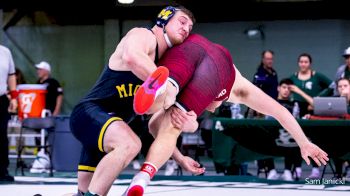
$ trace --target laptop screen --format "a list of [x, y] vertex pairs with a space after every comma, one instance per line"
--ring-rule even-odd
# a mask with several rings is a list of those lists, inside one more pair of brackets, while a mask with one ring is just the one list
[[314, 114], [318, 116], [333, 116], [340, 117], [346, 114], [347, 114], [347, 105], [346, 98], [344, 97], [314, 97]]

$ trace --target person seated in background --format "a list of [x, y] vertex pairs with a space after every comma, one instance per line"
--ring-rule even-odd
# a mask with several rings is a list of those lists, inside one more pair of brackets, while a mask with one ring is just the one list
[[[337, 89], [336, 96], [338, 96], [345, 97], [347, 101], [348, 105], [347, 109], [348, 113], [345, 117], [346, 119], [350, 119], [350, 80], [347, 78], [341, 78], [336, 81], [336, 91]], [[335, 165], [336, 174], [335, 174], [337, 178], [341, 178], [343, 174], [342, 169], [343, 164], [345, 161], [334, 156], [333, 160]], [[290, 85], [290, 89], [294, 92], [299, 94], [300, 95], [312, 106], [313, 106], [313, 98], [305, 93], [297, 87], [293, 85]], [[305, 118], [308, 119], [336, 119], [339, 117], [324, 117], [320, 116], [306, 115]], [[350, 179], [350, 172], [348, 172], [346, 179]]]
[[337, 90], [339, 94], [339, 96], [344, 97], [347, 99], [348, 106], [347, 109], [349, 115], [350, 113], [350, 79], [348, 78], [342, 78], [337, 81]]
[[22, 71], [18, 68], [16, 66], [15, 71], [17, 85], [21, 84], [25, 84], [27, 83], [24, 76]]
[[[299, 153], [299, 151], [297, 147], [297, 145], [294, 140], [293, 140], [295, 144], [295, 147], [287, 147], [289, 148], [285, 151], [289, 152], [285, 155], [284, 160], [284, 164], [285, 166], [284, 171], [281, 177], [283, 180], [288, 181], [293, 181], [292, 170], [294, 167], [295, 177], [300, 179], [302, 171], [301, 166], [302, 162], [302, 158]], [[298, 118], [298, 113], [295, 113], [295, 109], [299, 106], [295, 102], [291, 100], [291, 91], [290, 86], [293, 85], [293, 81], [288, 78], [285, 78], [280, 81], [278, 86], [277, 89], [278, 92], [277, 101], [283, 106], [291, 113], [292, 113], [295, 118]], [[276, 169], [274, 169], [269, 172], [274, 174], [272, 175], [275, 176], [274, 180], [277, 180], [279, 178], [279, 174], [277, 173]], [[284, 135], [285, 138], [287, 133], [290, 137], [291, 137], [289, 133], [285, 131], [281, 130], [280, 129], [280, 133]], [[268, 119], [273, 118], [268, 116], [266, 119]]]
[[[347, 107], [348, 113], [349, 115], [350, 113], [350, 103], [349, 105], [350, 99], [350, 80], [347, 78], [341, 78], [336, 81], [336, 88], [337, 92], [335, 96], [345, 97], [348, 103], [348, 109]], [[290, 90], [295, 93], [298, 94], [304, 98], [308, 103], [312, 108], [313, 106], [313, 97], [310, 96], [303, 91], [301, 89], [294, 85], [290, 85]], [[315, 117], [311, 115], [306, 115], [305, 118], [310, 119], [308, 118], [313, 118]]]
[[[345, 97], [347, 100], [348, 105], [347, 110], [348, 116], [347, 114], [346, 119], [350, 119], [350, 82], [349, 78], [341, 78], [336, 82], [337, 92], [339, 95], [340, 96]], [[350, 163], [350, 160], [344, 160], [336, 157], [333, 158], [333, 159], [335, 166], [336, 178], [340, 178], [343, 177], [343, 164], [347, 161], [347, 163]], [[348, 165], [346, 173], [345, 180], [350, 181], [350, 170]], [[349, 49], [349, 55], [350, 53], [350, 47]]]
[[338, 95], [338, 93], [337, 88], [335, 83], [339, 80], [339, 79], [344, 78], [350, 79], [350, 47], [349, 47], [345, 49], [342, 55], [344, 57], [345, 61], [345, 63], [338, 68], [336, 73], [334, 85], [333, 86], [334, 90], [334, 94], [337, 95]]

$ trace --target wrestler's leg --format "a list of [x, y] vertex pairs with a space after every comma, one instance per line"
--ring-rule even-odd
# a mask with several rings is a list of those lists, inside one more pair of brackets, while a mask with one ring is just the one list
[[170, 110], [165, 111], [160, 111], [153, 115], [150, 121], [150, 131], [155, 138], [155, 140], [152, 144], [148, 152], [145, 162], [142, 167], [140, 173], [136, 174], [128, 190], [127, 191], [127, 195], [142, 195], [143, 191], [157, 171], [171, 156], [175, 150], [176, 146], [177, 139], [182, 132], [178, 129], [173, 127], [170, 117]]
[[114, 121], [107, 128], [103, 137], [103, 151], [109, 154], [104, 156], [97, 166], [94, 174], [89, 186], [89, 192], [100, 195], [106, 195], [113, 183], [116, 178], [120, 173], [133, 159], [137, 155], [141, 148], [141, 141], [125, 122], [121, 121]]

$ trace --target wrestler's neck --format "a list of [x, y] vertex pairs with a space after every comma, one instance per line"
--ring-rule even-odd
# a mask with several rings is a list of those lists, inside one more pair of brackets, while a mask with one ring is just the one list
[[158, 52], [160, 58], [168, 48], [169, 48], [165, 40], [163, 33], [163, 29], [155, 25], [152, 29], [153, 33], [155, 34], [158, 46]]

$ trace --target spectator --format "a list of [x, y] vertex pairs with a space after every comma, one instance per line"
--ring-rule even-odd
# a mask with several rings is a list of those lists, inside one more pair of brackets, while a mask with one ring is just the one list
[[[302, 159], [299, 153], [299, 149], [298, 148], [288, 147], [286, 150], [286, 154], [284, 158], [284, 162], [285, 166], [283, 175], [281, 176], [283, 180], [288, 181], [293, 181], [292, 173], [292, 169], [294, 165], [296, 178], [300, 178], [301, 176], [301, 171], [302, 173], [301, 167]], [[278, 86], [278, 94], [277, 101], [283, 106], [291, 113], [293, 113], [294, 108], [297, 107], [293, 101], [291, 99], [291, 91], [290, 86], [294, 84], [293, 83], [289, 78], [286, 78], [281, 80]], [[283, 132], [283, 137], [290, 137], [289, 142], [290, 140], [294, 141], [288, 132], [282, 130]], [[277, 175], [277, 171], [273, 171], [273, 173], [276, 173], [276, 177], [280, 175]], [[295, 147], [297, 147], [297, 145], [295, 142]]]
[[[337, 84], [337, 91], [339, 95], [339, 96], [346, 97], [348, 104], [348, 114], [350, 114], [350, 79], [348, 78], [341, 78], [337, 81], [336, 86]], [[336, 176], [337, 178], [341, 178], [343, 173], [342, 170], [343, 163], [346, 161], [336, 157], [334, 158], [333, 158], [335, 166], [336, 172]], [[346, 176], [346, 180], [350, 181], [350, 172], [349, 168], [347, 168], [348, 170]], [[347, 61], [349, 61], [348, 59]], [[349, 60], [349, 57], [348, 58]], [[349, 163], [349, 160], [348, 161]]]
[[[350, 79], [350, 47], [348, 47], [348, 48], [344, 50], [343, 56], [345, 59], [345, 64], [341, 65], [337, 70], [336, 74], [335, 81], [337, 81], [342, 78], [345, 78]], [[336, 96], [338, 92], [335, 86], [334, 88], [334, 93]]]
[[256, 73], [255, 73], [253, 81], [253, 84], [257, 86], [270, 96], [276, 100], [278, 92], [277, 94], [278, 79], [276, 71], [273, 68], [274, 56], [274, 52], [271, 50], [266, 50], [262, 52], [262, 57], [261, 62]]
[[337, 89], [339, 96], [345, 97], [347, 99], [348, 103], [348, 114], [350, 114], [350, 79], [346, 78], [342, 78], [337, 81]]
[[[290, 78], [293, 82], [295, 86], [296, 86], [308, 95], [312, 97], [319, 96], [328, 96], [331, 92], [331, 87], [332, 81], [324, 75], [311, 69], [312, 62], [312, 58], [310, 54], [306, 53], [302, 53], [298, 58], [299, 70], [294, 74]], [[312, 108], [309, 107], [309, 103], [300, 95], [296, 93], [293, 93], [293, 99], [298, 103], [300, 110], [299, 117], [307, 114], [312, 112]], [[309, 178], [319, 178], [320, 173], [319, 169], [314, 161], [312, 161], [313, 167], [312, 171]]]
[[[9, 161], [8, 155], [9, 151], [8, 143], [7, 130], [8, 121], [10, 117], [9, 111], [14, 112], [17, 108], [17, 102], [16, 97], [17, 99], [18, 94], [16, 90], [16, 84], [15, 67], [12, 55], [9, 49], [1, 45], [0, 46], [0, 181], [4, 181], [9, 182], [14, 181], [14, 176], [9, 175], [8, 171]], [[9, 90], [10, 96], [10, 102], [7, 96], [7, 90]]]
[[[46, 101], [46, 105], [45, 108], [49, 110], [53, 116], [59, 115], [60, 113], [63, 100], [63, 90], [58, 81], [55, 79], [51, 77], [51, 67], [47, 62], [43, 61], [38, 64], [34, 65], [37, 69], [37, 75], [39, 79], [38, 79], [37, 83], [40, 84], [45, 84], [47, 87]], [[35, 160], [34, 161], [30, 170], [31, 173], [41, 173], [47, 171], [50, 167], [50, 159], [48, 155], [45, 151], [41, 150], [42, 151], [39, 151]], [[39, 143], [41, 141], [37, 140], [36, 139], [36, 143]]]
[[[349, 79], [345, 78], [341, 78], [337, 80], [336, 84], [336, 88], [337, 92], [335, 96], [338, 96], [345, 97], [349, 103], [350, 99], [350, 83]], [[307, 101], [309, 105], [313, 107], [313, 98], [301, 90], [301, 89], [294, 85], [290, 85], [290, 90], [295, 93], [300, 95], [301, 96]], [[350, 107], [348, 102], [348, 114], [350, 114]]]
[[47, 62], [43, 61], [38, 64], [34, 65], [37, 69], [37, 75], [39, 79], [37, 82], [39, 84], [46, 84], [47, 86], [46, 102], [46, 106], [45, 108], [51, 111], [52, 115], [56, 116], [60, 114], [63, 100], [63, 90], [58, 81], [55, 79], [51, 77], [51, 66]]
[[27, 83], [24, 76], [22, 72], [19, 68], [15, 68], [15, 72], [17, 85], [20, 84], [25, 84]]
[[[336, 85], [337, 92], [336, 93], [337, 95], [335, 96], [341, 96], [346, 98], [348, 103], [348, 109], [347, 107], [348, 113], [347, 111], [348, 115], [346, 117], [347, 119], [350, 118], [350, 80], [347, 78], [341, 78], [337, 80]], [[346, 161], [337, 157], [333, 157], [333, 159], [335, 166], [335, 168], [336, 176], [334, 177], [341, 178], [343, 174], [342, 170], [343, 164]], [[309, 105], [313, 105], [313, 99], [309, 96], [302, 92], [301, 91], [302, 96], [311, 104]], [[326, 119], [330, 117], [317, 117], [308, 115], [307, 118], [314, 119]], [[346, 176], [346, 180], [350, 179], [350, 170], [348, 170]], [[297, 91], [300, 91], [300, 89], [297, 89]]]
[[[262, 57], [260, 65], [258, 67], [257, 71], [254, 76], [253, 83], [255, 85], [261, 89], [267, 94], [271, 97], [275, 99], [277, 98], [277, 91], [278, 81], [277, 72], [273, 69], [274, 57], [274, 52], [271, 50], [266, 50], [262, 52], [261, 57]], [[278, 178], [277, 173], [275, 169], [274, 162], [272, 158], [267, 158], [269, 159], [258, 160], [258, 169], [265, 172], [268, 172], [268, 179], [276, 179]], [[252, 110], [248, 109], [248, 113], [252, 113]], [[255, 115], [260, 116], [260, 113]]]
[[[301, 90], [308, 95], [312, 97], [319, 96], [325, 96], [330, 95], [331, 91], [330, 85], [332, 84], [332, 81], [324, 75], [311, 69], [312, 59], [311, 55], [306, 53], [302, 53], [298, 58], [299, 70], [290, 77], [296, 87], [297, 87]], [[293, 97], [294, 101], [298, 102], [300, 109], [300, 116], [303, 116], [308, 113], [312, 112], [309, 107], [309, 103], [300, 95], [296, 93], [293, 93]]]

